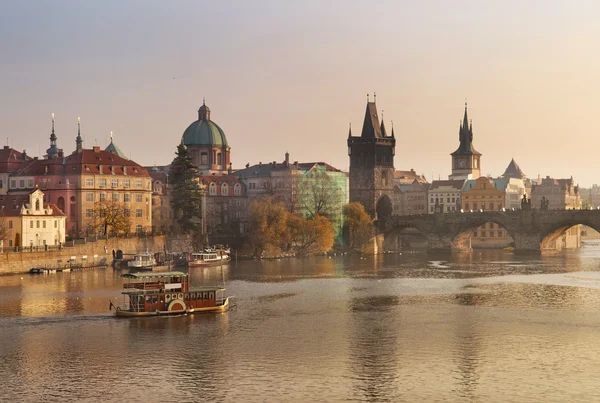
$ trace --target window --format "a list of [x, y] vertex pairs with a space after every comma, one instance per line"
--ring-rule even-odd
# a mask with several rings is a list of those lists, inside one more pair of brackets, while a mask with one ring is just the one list
[[251, 189], [255, 189], [255, 183], [249, 183], [249, 188]]
[[221, 188], [221, 195], [228, 195], [228, 184], [226, 183], [222, 183]]
[[138, 224], [136, 227], [136, 233], [142, 233], [142, 225]]
[[12, 179], [10, 181], [10, 188], [15, 188], [17, 187], [16, 182], [16, 180]]
[[143, 200], [143, 195], [140, 193], [139, 193], [135, 195], [135, 201], [138, 202], [142, 202]]
[[217, 193], [217, 186], [215, 182], [211, 182], [209, 186], [209, 194], [212, 195], [216, 195]]
[[123, 187], [125, 188], [129, 188], [130, 186], [130, 180], [128, 179], [124, 179], [122, 183]]
[[12, 247], [13, 245], [13, 241], [11, 240], [9, 240], [9, 247]]
[[106, 199], [106, 193], [100, 193], [100, 201], [105, 201]]
[[382, 175], [382, 184], [383, 186], [387, 186], [388, 182], [388, 174], [387, 172], [383, 172]]
[[118, 187], [118, 179], [112, 179], [111, 184], [112, 187], [114, 188]]
[[494, 231], [490, 231], [490, 233], [489, 231], [490, 237], [494, 237]]
[[234, 195], [238, 196], [241, 195], [241, 187], [239, 183], [236, 183], [234, 186]]
[[30, 228], [33, 228], [33, 221], [30, 221]]
[[93, 209], [86, 209], [86, 217], [89, 218], [93, 217]]
[[474, 231], [473, 236], [476, 237], [478, 236], [478, 232], [476, 231]]
[[86, 178], [85, 181], [85, 185], [88, 186], [92, 186], [94, 185], [94, 181], [93, 178]]
[[86, 201], [94, 201], [94, 194], [90, 192], [86, 193]]
[[203, 165], [207, 165], [208, 163], [208, 156], [206, 152], [202, 152], [204, 153], [201, 153], [201, 159], [200, 164]]
[[498, 237], [503, 237], [503, 232], [502, 231], [498, 231]]
[[9, 219], [8, 224], [9, 229], [12, 229], [13, 227], [13, 222], [14, 221], [10, 220]]
[[490, 210], [492, 210], [493, 212], [494, 208], [494, 203], [490, 203], [489, 206]]
[[136, 209], [136, 217], [142, 217], [142, 209]]
[[126, 208], [124, 210], [124, 216], [129, 217], [130, 217], [130, 209]]
[[34, 180], [32, 179], [28, 179], [27, 182], [27, 187], [29, 188], [33, 188], [34, 186]]
[[469, 210], [470, 208], [469, 203], [466, 203], [465, 206], [465, 210]]
[[135, 184], [136, 188], [142, 188], [142, 180], [138, 179]]
[[57, 228], [58, 222], [58, 220], [54, 220], [54, 228]]
[[450, 197], [447, 197], [447, 203], [450, 203]]
[[99, 181], [99, 186], [102, 187], [106, 187], [106, 182], [107, 184], [106, 178], [100, 178]]
[[221, 153], [218, 153], [217, 156], [217, 165], [222, 165], [222, 157]]
[[112, 201], [117, 202], [119, 201], [119, 194], [117, 193], [112, 193]]
[[481, 237], [486, 237], [486, 233], [487, 232], [483, 231], [482, 230]]
[[24, 179], [20, 179], [19, 182], [19, 188], [24, 188], [25, 186], [25, 181]]
[[45, 230], [46, 226], [46, 220], [43, 220], [42, 224], [42, 228], [44, 228]]
[[129, 202], [130, 200], [130, 195], [129, 193], [125, 193], [124, 196], [124, 202]]

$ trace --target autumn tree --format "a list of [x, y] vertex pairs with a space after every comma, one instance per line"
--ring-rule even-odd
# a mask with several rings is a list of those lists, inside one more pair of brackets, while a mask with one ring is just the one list
[[174, 212], [181, 231], [185, 233], [196, 233], [201, 232], [202, 227], [201, 222], [201, 215], [202, 191], [200, 187], [198, 173], [192, 162], [192, 159], [185, 145], [182, 142], [177, 148], [176, 157], [173, 161], [171, 167], [171, 176], [170, 178], [172, 187], [171, 196], [171, 207]]
[[303, 256], [313, 254], [324, 253], [330, 251], [333, 246], [334, 240], [334, 231], [331, 222], [328, 218], [319, 215], [309, 219], [305, 217], [291, 214], [289, 218], [288, 223], [290, 243], [298, 256]]
[[259, 200], [254, 200], [249, 207], [249, 236], [248, 240], [249, 244], [252, 249], [254, 256], [260, 257], [267, 247], [283, 248], [287, 242], [287, 226], [289, 214], [283, 202], [277, 201], [270, 197]]
[[119, 234], [130, 232], [131, 220], [125, 209], [123, 204], [112, 200], [104, 200], [95, 203], [93, 211], [93, 217], [95, 230], [101, 234], [105, 235], [111, 233]]
[[345, 229], [348, 241], [348, 247], [352, 249], [358, 249], [372, 236], [374, 228], [372, 220], [368, 213], [365, 210], [363, 205], [357, 202], [353, 202], [344, 206], [343, 212], [345, 223]]

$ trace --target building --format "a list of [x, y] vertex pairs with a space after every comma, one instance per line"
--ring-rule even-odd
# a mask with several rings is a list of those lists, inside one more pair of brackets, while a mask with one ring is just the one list
[[288, 152], [282, 162], [259, 163], [251, 166], [247, 164], [245, 168], [235, 172], [234, 175], [245, 184], [249, 200], [254, 200], [266, 197], [272, 197], [283, 202], [289, 211], [309, 217], [319, 214], [328, 217], [332, 222], [337, 240], [341, 242], [343, 223], [343, 206], [348, 203], [348, 177], [346, 173], [324, 162], [309, 162], [301, 163], [297, 161], [290, 163]]
[[20, 152], [8, 146], [4, 146], [0, 151], [0, 195], [7, 194], [9, 187], [9, 176], [14, 173], [22, 169], [24, 165], [33, 160], [34, 159], [26, 155], [26, 151]]
[[542, 179], [540, 183], [532, 187], [531, 195], [532, 207], [537, 208], [541, 208], [542, 204], [542, 199], [546, 200], [548, 204], [548, 209], [581, 209], [581, 199], [578, 185], [575, 185], [572, 177], [568, 179], [555, 179], [548, 176]]
[[395, 171], [394, 166], [395, 146], [396, 142], [392, 126], [391, 136], [387, 134], [383, 120], [380, 124], [377, 112], [376, 103], [368, 100], [362, 130], [360, 136], [353, 136], [350, 128], [347, 141], [350, 164], [349, 176], [350, 202], [362, 203], [369, 215], [381, 218], [391, 215], [393, 211], [394, 185], [394, 179]]
[[463, 120], [459, 128], [459, 147], [451, 154], [452, 158], [452, 173], [449, 177], [450, 180], [457, 180], [476, 179], [480, 177], [481, 167], [481, 158], [482, 154], [476, 151], [473, 146], [473, 133], [472, 122], [469, 122], [467, 112], [467, 105], [465, 102], [465, 108]]
[[0, 204], [2, 225], [5, 239], [0, 241], [0, 247], [3, 251], [7, 249], [16, 250], [20, 248], [28, 248], [44, 250], [50, 247], [58, 247], [65, 243], [66, 225], [66, 216], [55, 204], [44, 203], [44, 193], [38, 189], [34, 189], [27, 194], [15, 195], [0, 195]]
[[424, 175], [418, 174], [412, 169], [408, 171], [396, 170], [394, 173], [394, 185], [408, 185], [412, 184], [415, 180], [419, 183], [428, 183]]
[[411, 184], [396, 184], [394, 188], [394, 214], [399, 215], [406, 215], [427, 214], [428, 211], [427, 206], [429, 184], [425, 182], [420, 182], [416, 178]]
[[186, 146], [194, 164], [201, 175], [222, 174], [231, 173], [230, 150], [227, 139], [224, 132], [216, 123], [211, 120], [211, 112], [203, 99], [203, 104], [198, 111], [198, 119], [190, 124], [184, 132], [182, 137], [182, 141]]
[[74, 151], [66, 156], [57, 146], [57, 137], [54, 130], [54, 117], [52, 123], [51, 144], [44, 159], [34, 158], [21, 165], [20, 169], [9, 176], [9, 194], [26, 194], [37, 187], [45, 193], [45, 202], [55, 204], [66, 216], [66, 230], [68, 236], [78, 237], [97, 232], [94, 210], [99, 202], [113, 201], [123, 208], [124, 215], [131, 218], [130, 232], [149, 232], [152, 228], [152, 180], [146, 169], [133, 161], [122, 157], [111, 151], [102, 150], [97, 146], [84, 150], [79, 122]]
[[518, 165], [513, 158], [502, 175], [503, 178], [509, 178], [520, 179], [525, 180], [526, 176]]
[[461, 192], [465, 182], [464, 180], [440, 180], [436, 181], [432, 181], [427, 193], [428, 195], [428, 213], [431, 214], [438, 212], [443, 213], [450, 213], [459, 211], [461, 208]]
[[152, 214], [153, 232], [168, 232], [172, 231], [172, 219], [173, 219], [170, 196], [169, 171], [169, 166], [154, 166], [152, 167], [146, 167], [152, 179]]

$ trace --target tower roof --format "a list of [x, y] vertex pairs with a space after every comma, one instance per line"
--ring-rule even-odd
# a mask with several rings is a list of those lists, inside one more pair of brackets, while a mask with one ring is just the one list
[[[384, 123], [384, 121], [382, 120], [381, 122], [380, 131], [383, 137], [388, 137], [386, 129]], [[383, 119], [383, 115], [382, 114], [382, 119]]]
[[126, 160], [129, 160], [121, 150], [115, 145], [113, 141], [112, 132], [111, 133], [110, 139], [110, 144], [104, 150], [108, 152], [118, 156]]
[[514, 158], [513, 158], [502, 175], [502, 177], [509, 178], [515, 178], [522, 179], [526, 177], [526, 176], [518, 165], [514, 160]]
[[363, 126], [361, 134], [361, 137], [373, 138], [374, 137], [378, 138], [383, 137], [381, 131], [375, 102], [367, 102], [367, 104]]
[[465, 103], [465, 108], [463, 120], [460, 125], [459, 132], [459, 146], [457, 150], [450, 155], [482, 155], [474, 149], [473, 144], [473, 139], [472, 122], [469, 127], [469, 123], [467, 109], [467, 103]]

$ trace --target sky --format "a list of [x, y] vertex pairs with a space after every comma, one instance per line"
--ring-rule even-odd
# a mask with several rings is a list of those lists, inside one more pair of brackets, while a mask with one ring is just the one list
[[368, 94], [377, 93], [377, 107], [389, 130], [393, 121], [397, 141], [395, 168], [423, 173], [429, 180], [448, 177], [451, 169], [451, 153], [457, 148], [459, 124], [467, 100], [474, 131], [474, 146], [482, 155], [482, 173], [499, 176], [513, 157], [529, 177], [572, 177], [583, 186], [600, 183], [596, 162], [599, 147], [600, 41], [600, 1], [408, 1], [259, 0], [249, 1], [158, 0], [50, 1], [3, 1], [0, 16], [0, 121], [3, 127], [0, 142], [41, 158], [50, 144], [51, 114], [55, 112], [58, 146], [69, 153], [74, 150], [79, 115], [85, 147], [108, 145], [110, 130], [123, 153], [142, 165], [168, 165], [186, 127], [195, 120], [204, 97], [211, 110], [211, 119], [226, 132], [234, 170], [255, 162], [282, 161], [287, 150], [292, 161], [324, 161], [346, 171], [349, 164], [346, 141], [350, 122], [355, 135], [360, 134]]

